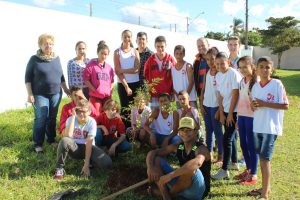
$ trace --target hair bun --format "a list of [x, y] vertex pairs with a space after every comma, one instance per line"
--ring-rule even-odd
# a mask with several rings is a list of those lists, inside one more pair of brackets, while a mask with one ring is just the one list
[[101, 40], [100, 42], [99, 40], [98, 47], [106, 44], [107, 43], [103, 40]]

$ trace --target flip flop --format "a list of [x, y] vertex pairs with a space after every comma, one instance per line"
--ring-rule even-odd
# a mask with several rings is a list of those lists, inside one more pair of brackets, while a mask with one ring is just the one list
[[248, 196], [253, 196], [253, 197], [257, 196], [261, 196], [261, 189], [254, 189], [248, 192], [247, 193]]

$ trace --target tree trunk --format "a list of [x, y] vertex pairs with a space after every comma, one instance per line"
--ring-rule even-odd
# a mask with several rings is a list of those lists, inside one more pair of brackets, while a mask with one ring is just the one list
[[281, 65], [281, 59], [283, 52], [279, 52], [281, 53], [278, 53], [278, 60], [277, 69], [280, 69]]

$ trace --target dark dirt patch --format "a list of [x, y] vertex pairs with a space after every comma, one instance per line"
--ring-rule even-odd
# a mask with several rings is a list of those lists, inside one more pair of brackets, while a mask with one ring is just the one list
[[[106, 188], [107, 186], [110, 191], [110, 193], [113, 193], [135, 184], [146, 179], [147, 177], [146, 168], [141, 166], [131, 165], [119, 165], [112, 170], [106, 183]], [[148, 184], [138, 187], [133, 191], [141, 195], [146, 195], [147, 193], [147, 188]]]

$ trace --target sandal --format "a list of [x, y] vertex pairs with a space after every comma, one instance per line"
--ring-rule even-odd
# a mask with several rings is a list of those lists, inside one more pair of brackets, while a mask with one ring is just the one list
[[260, 200], [268, 200], [268, 197], [261, 196], [257, 199]]
[[34, 148], [35, 152], [38, 153], [42, 153], [40, 154], [44, 153], [44, 149], [42, 147], [38, 146]]
[[253, 196], [253, 197], [257, 196], [261, 196], [261, 190], [263, 189], [259, 188], [261, 189], [254, 189], [248, 192], [247, 193], [248, 196]]

